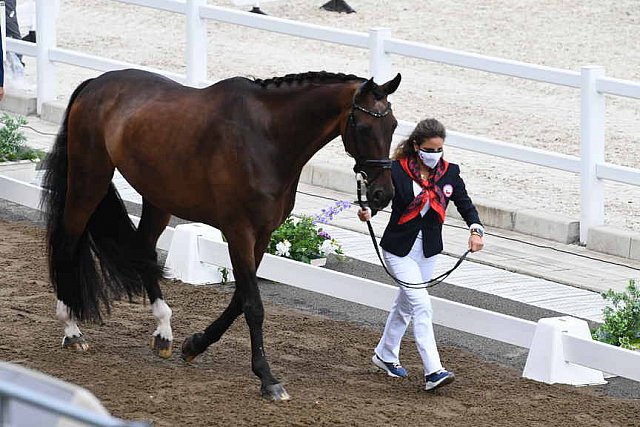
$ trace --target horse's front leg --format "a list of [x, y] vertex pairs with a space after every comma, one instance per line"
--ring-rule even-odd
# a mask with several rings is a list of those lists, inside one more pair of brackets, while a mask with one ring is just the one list
[[236, 289], [231, 302], [223, 314], [206, 329], [204, 333], [197, 333], [185, 340], [182, 349], [183, 358], [189, 361], [202, 352], [212, 343], [217, 341], [240, 313], [244, 312], [246, 321], [249, 327], [252, 353], [252, 371], [261, 379], [261, 393], [264, 398], [274, 401], [290, 400], [290, 396], [282, 385], [271, 373], [264, 349], [263, 336], [264, 309], [257, 284], [256, 269], [268, 242], [269, 235], [257, 237], [248, 231], [250, 227], [238, 227], [239, 233], [228, 233], [229, 250], [236, 282]]
[[263, 335], [264, 310], [263, 305], [257, 284], [257, 280], [254, 270], [253, 277], [249, 279], [246, 287], [243, 293], [245, 297], [243, 308], [245, 319], [249, 327], [250, 332], [252, 356], [252, 371], [261, 379], [261, 393], [264, 398], [275, 401], [288, 400], [291, 398], [283, 386], [271, 373], [264, 348]]

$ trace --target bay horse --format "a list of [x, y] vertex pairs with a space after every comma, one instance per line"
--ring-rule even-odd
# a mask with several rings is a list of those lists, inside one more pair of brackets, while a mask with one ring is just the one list
[[[236, 281], [234, 294], [227, 308], [208, 328], [185, 339], [181, 357], [189, 362], [218, 340], [242, 312], [250, 330], [252, 372], [260, 378], [262, 396], [272, 400], [287, 400], [289, 395], [270, 370], [263, 345], [263, 307], [255, 275], [272, 234], [293, 209], [297, 186], [303, 166], [318, 150], [340, 135], [347, 153], [355, 159], [354, 170], [368, 176], [367, 196], [372, 209], [383, 209], [393, 197], [389, 153], [392, 135], [397, 124], [386, 96], [397, 90], [401, 75], [383, 84], [352, 75], [317, 72], [294, 74], [264, 80], [233, 77], [201, 89], [187, 87], [156, 74], [132, 69], [109, 72], [80, 84], [72, 94], [53, 148], [46, 161], [43, 204], [47, 217], [47, 240], [50, 277], [58, 298], [56, 316], [65, 324], [63, 346], [82, 352], [89, 348], [75, 321], [99, 321], [114, 298], [146, 294], [159, 325], [152, 336], [152, 348], [160, 357], [170, 357], [172, 349], [171, 310], [164, 300], [159, 284], [163, 269], [158, 265], [155, 244], [172, 215], [218, 228], [226, 238]], [[142, 197], [142, 215], [137, 229], [132, 223], [111, 179], [116, 168]]]

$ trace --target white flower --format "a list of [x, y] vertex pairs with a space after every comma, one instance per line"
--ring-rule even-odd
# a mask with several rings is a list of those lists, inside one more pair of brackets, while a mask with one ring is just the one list
[[285, 240], [276, 244], [276, 255], [286, 257], [290, 257], [290, 253], [291, 243], [287, 240]]
[[336, 253], [336, 243], [332, 240], [324, 240], [320, 246], [319, 251], [325, 256]]

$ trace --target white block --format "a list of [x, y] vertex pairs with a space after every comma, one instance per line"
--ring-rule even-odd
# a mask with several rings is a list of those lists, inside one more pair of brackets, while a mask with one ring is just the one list
[[550, 384], [557, 383], [576, 385], [592, 385], [605, 383], [603, 372], [571, 363], [565, 361], [562, 335], [567, 334], [585, 339], [591, 339], [591, 335], [586, 321], [569, 316], [551, 318], [545, 318], [538, 321], [536, 329], [522, 377]]
[[[175, 229], [168, 255], [165, 263], [165, 267], [168, 278], [174, 278], [190, 284], [198, 284], [221, 283], [223, 279], [220, 267], [214, 265], [201, 262], [200, 249], [198, 242], [199, 235], [218, 242], [223, 242], [222, 233], [217, 229], [205, 224], [195, 223], [178, 225]], [[227, 281], [234, 281], [231, 270], [227, 269], [228, 273]]]

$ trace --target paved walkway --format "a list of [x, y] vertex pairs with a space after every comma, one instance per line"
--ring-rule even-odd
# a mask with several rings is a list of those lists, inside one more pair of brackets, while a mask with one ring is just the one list
[[[483, 251], [471, 255], [446, 281], [450, 284], [496, 295], [505, 298], [591, 320], [601, 321], [601, 312], [605, 304], [599, 293], [610, 288], [623, 290], [631, 278], [640, 279], [640, 262], [591, 251], [579, 246], [562, 244], [500, 229], [488, 229], [485, 241], [486, 245]], [[371, 263], [379, 264], [365, 226], [356, 217], [356, 207], [338, 215], [331, 224], [324, 228], [340, 242], [346, 255]], [[294, 210], [295, 215], [319, 213], [321, 209], [332, 205], [335, 200], [353, 200], [355, 196], [300, 183], [299, 192]], [[465, 224], [456, 219], [447, 219], [444, 229], [445, 251], [439, 258], [437, 273], [446, 271], [466, 249], [468, 234]], [[47, 149], [53, 144], [54, 136], [42, 135], [26, 128], [25, 132], [30, 146]], [[115, 181], [124, 199], [137, 203], [141, 202], [140, 197], [121, 176], [116, 175]], [[54, 134], [59, 126], [30, 117], [29, 121], [35, 129]], [[379, 213], [372, 222], [379, 238], [390, 215], [387, 210]]]

